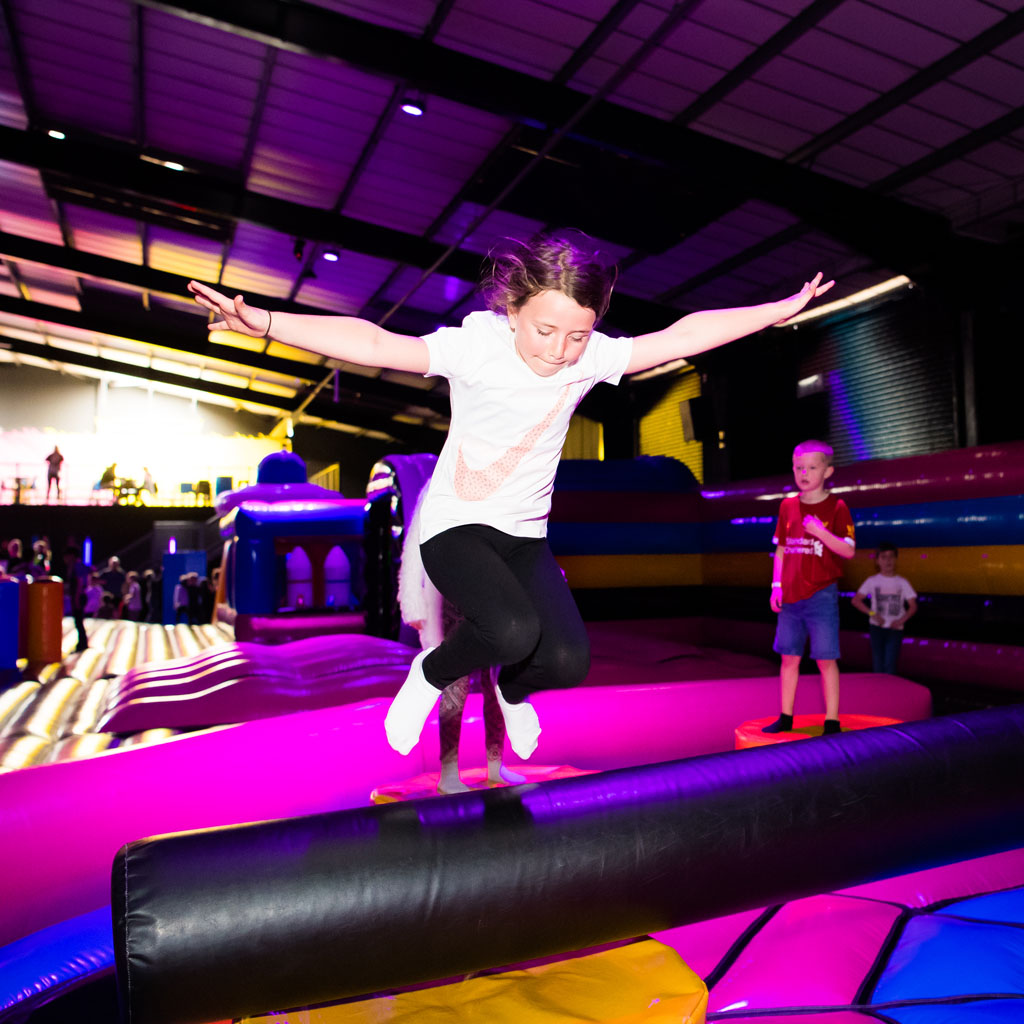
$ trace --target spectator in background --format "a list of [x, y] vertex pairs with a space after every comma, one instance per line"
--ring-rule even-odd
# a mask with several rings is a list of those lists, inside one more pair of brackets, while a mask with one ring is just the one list
[[134, 571], [129, 571], [126, 576], [122, 592], [122, 618], [132, 621], [141, 621], [142, 607], [143, 603], [141, 586], [138, 573]]
[[190, 602], [189, 593], [189, 574], [181, 574], [174, 589], [173, 598], [173, 606], [176, 625], [189, 620], [189, 606]]
[[48, 538], [44, 537], [35, 541], [33, 545], [33, 557], [30, 571], [35, 575], [50, 575], [52, 568], [52, 553], [50, 547]]
[[896, 573], [898, 550], [893, 543], [880, 543], [876, 553], [876, 565], [879, 571], [865, 580], [852, 599], [852, 606], [869, 617], [869, 635], [872, 651], [873, 671], [895, 674], [902, 641], [904, 624], [917, 612], [917, 593], [907, 579]]
[[6, 553], [6, 566], [5, 571], [10, 575], [17, 575], [28, 572], [32, 564], [24, 559], [21, 540], [17, 538], [13, 538], [7, 542]]
[[108, 559], [107, 568], [100, 574], [104, 589], [114, 595], [116, 600], [120, 600], [123, 591], [126, 575], [116, 554]]
[[147, 492], [152, 497], [156, 497], [158, 489], [149, 467], [143, 467], [144, 476], [141, 484], [138, 490]]
[[61, 489], [60, 482], [61, 466], [64, 460], [63, 455], [59, 452], [59, 448], [55, 445], [54, 450], [43, 460], [48, 464], [47, 473], [47, 483], [46, 500], [49, 501], [51, 488], [56, 482], [57, 497], [58, 502], [61, 498]]
[[64, 585], [68, 611], [73, 618], [77, 631], [77, 652], [83, 652], [88, 646], [88, 638], [84, 621], [86, 593], [86, 584], [90, 574], [88, 568], [82, 564], [80, 549], [75, 545], [68, 544], [65, 549], [63, 557], [65, 566]]
[[163, 597], [162, 568], [158, 565], [155, 570], [146, 570], [143, 576], [143, 585], [147, 603], [146, 621], [153, 623], [161, 623], [163, 619]]
[[118, 618], [118, 607], [116, 597], [110, 592], [105, 590], [102, 594], [100, 605], [95, 615], [96, 618], [103, 619], [114, 619]]
[[96, 617], [100, 607], [104, 590], [101, 583], [99, 572], [91, 571], [88, 580], [85, 590], [84, 611], [84, 615], [90, 617]]
[[208, 577], [204, 576], [197, 579], [198, 605], [198, 621], [205, 624], [212, 622], [215, 597], [214, 586]]

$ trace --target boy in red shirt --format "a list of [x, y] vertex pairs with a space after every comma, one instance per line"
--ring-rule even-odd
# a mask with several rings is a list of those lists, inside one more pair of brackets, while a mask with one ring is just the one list
[[791, 730], [800, 663], [809, 636], [811, 657], [815, 659], [821, 674], [825, 709], [824, 734], [839, 733], [839, 644], [838, 581], [842, 572], [842, 562], [855, 554], [854, 525], [847, 505], [826, 489], [825, 482], [833, 475], [833, 449], [822, 441], [808, 440], [797, 445], [793, 453], [793, 472], [799, 494], [783, 499], [774, 540], [776, 547], [770, 605], [779, 616], [773, 648], [780, 656], [781, 715], [762, 731], [772, 733]]

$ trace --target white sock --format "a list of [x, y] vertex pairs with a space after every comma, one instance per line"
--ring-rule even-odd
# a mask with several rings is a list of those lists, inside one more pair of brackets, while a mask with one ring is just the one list
[[495, 692], [505, 720], [507, 736], [512, 749], [522, 760], [527, 760], [537, 747], [541, 729], [535, 709], [527, 700], [517, 704], [509, 704], [502, 695], [500, 687], [496, 686]]
[[388, 741], [392, 748], [404, 755], [408, 754], [417, 743], [427, 719], [441, 695], [441, 691], [427, 681], [422, 671], [422, 660], [435, 648], [427, 648], [419, 653], [412, 662], [406, 679], [390, 706], [385, 719], [385, 728]]

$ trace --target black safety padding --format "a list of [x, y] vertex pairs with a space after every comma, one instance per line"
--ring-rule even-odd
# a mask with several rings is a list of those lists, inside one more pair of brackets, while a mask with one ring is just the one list
[[562, 780], [271, 822], [173, 835], [131, 843], [118, 854], [113, 869], [114, 938], [120, 994], [131, 1024], [188, 1024], [323, 1002], [563, 952], [1024, 845], [1024, 706], [1014, 706]]

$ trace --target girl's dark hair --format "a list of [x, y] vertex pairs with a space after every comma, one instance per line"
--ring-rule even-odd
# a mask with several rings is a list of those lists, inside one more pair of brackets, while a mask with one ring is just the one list
[[562, 292], [581, 306], [593, 310], [599, 320], [607, 311], [618, 268], [604, 257], [594, 239], [576, 229], [559, 229], [538, 234], [526, 242], [514, 239], [504, 239], [492, 247], [481, 283], [481, 290], [489, 309], [501, 313], [518, 309], [534, 295], [550, 290]]

